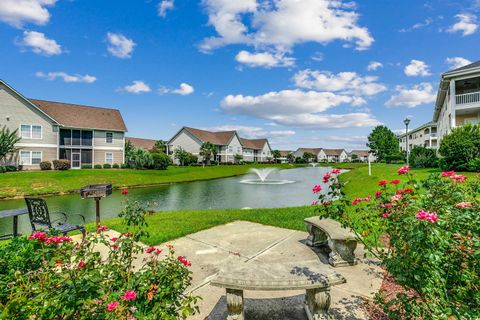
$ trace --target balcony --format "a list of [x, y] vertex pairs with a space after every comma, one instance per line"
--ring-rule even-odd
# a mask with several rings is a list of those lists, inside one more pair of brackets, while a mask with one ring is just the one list
[[456, 104], [458, 106], [464, 106], [472, 104], [476, 104], [480, 103], [480, 91], [476, 91], [478, 92], [473, 92], [469, 93], [461, 94], [455, 96]]

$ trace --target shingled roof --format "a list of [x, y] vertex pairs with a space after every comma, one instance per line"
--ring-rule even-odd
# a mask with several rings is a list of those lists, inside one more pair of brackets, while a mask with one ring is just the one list
[[158, 141], [156, 140], [151, 139], [135, 138], [131, 137], [127, 137], [126, 140], [130, 142], [133, 146], [137, 148], [141, 148], [149, 150], [153, 149], [155, 144]]
[[290, 153], [291, 155], [292, 151], [286, 150], [280, 150], [280, 153], [281, 157], [287, 157]]
[[115, 109], [103, 108], [81, 105], [64, 103], [32, 99], [28, 100], [61, 125], [66, 127], [96, 129], [118, 131], [126, 132], [127, 129], [119, 110]]
[[263, 149], [264, 145], [269, 142], [268, 141], [267, 139], [247, 139], [241, 138], [240, 141], [243, 147], [251, 149], [259, 150]]
[[369, 156], [369, 151], [367, 150], [353, 150], [352, 149], [351, 154], [354, 154], [361, 157], [365, 157]]
[[323, 149], [326, 155], [329, 156], [340, 156], [341, 154], [344, 150], [345, 149]]
[[232, 138], [236, 133], [235, 131], [214, 132], [187, 127], [184, 127], [184, 129], [193, 135], [198, 139], [203, 142], [210, 142], [217, 145], [228, 145], [228, 144]]
[[316, 155], [320, 154], [318, 153], [323, 149], [321, 148], [299, 148], [300, 151], [306, 153], [306, 152]]
[[451, 73], [457, 73], [455, 72], [465, 71], [471, 69], [475, 69], [480, 67], [480, 60], [475, 62], [474, 62], [470, 64], [463, 66], [459, 68], [448, 71], [443, 74], [446, 75], [447, 75]]

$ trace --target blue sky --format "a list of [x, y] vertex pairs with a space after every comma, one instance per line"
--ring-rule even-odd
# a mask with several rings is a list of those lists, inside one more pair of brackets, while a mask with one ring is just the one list
[[480, 0], [394, 1], [365, 0], [356, 2], [335, 0], [152, 0], [148, 1], [136, 0], [1, 0], [0, 5], [0, 77], [27, 97], [120, 109], [128, 126], [130, 136], [159, 139], [168, 139], [183, 126], [220, 130], [238, 129], [245, 138], [269, 137], [273, 148], [294, 149], [300, 146], [362, 148], [372, 127], [381, 123], [396, 131], [403, 128], [402, 120], [410, 115], [413, 127], [430, 121], [440, 74], [453, 68], [478, 60]]

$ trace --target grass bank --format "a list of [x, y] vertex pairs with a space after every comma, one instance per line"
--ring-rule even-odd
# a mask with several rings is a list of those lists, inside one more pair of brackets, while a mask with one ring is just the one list
[[0, 174], [0, 199], [12, 198], [25, 196], [40, 195], [66, 194], [76, 192], [83, 186], [91, 184], [111, 183], [116, 188], [132, 187], [150, 185], [157, 185], [213, 179], [228, 177], [245, 174], [252, 168], [271, 167], [275, 167], [281, 169], [292, 168], [292, 165], [286, 164], [265, 165], [263, 164], [254, 164], [250, 165], [235, 165], [203, 167], [178, 167], [174, 166], [170, 167], [166, 170], [139, 170], [119, 169], [51, 171], [30, 171], [16, 172]]
[[[155, 245], [219, 225], [238, 220], [242, 220], [296, 230], [305, 230], [303, 219], [315, 215], [314, 208], [310, 206], [303, 207], [239, 210], [209, 210], [187, 211], [159, 212], [147, 218], [149, 225], [148, 230], [151, 236], [141, 240], [150, 245]], [[349, 182], [344, 189], [348, 198], [371, 195], [378, 189], [378, 181], [382, 179], [388, 180], [399, 179], [405, 182], [406, 178], [397, 174], [398, 165], [372, 164], [372, 175], [368, 176], [368, 166], [364, 164], [339, 164], [338, 167], [351, 170], [341, 175], [341, 179]], [[412, 172], [418, 179], [422, 179], [435, 172], [441, 172], [437, 169], [413, 169]], [[127, 231], [120, 219], [113, 219], [104, 222], [111, 228], [123, 232]], [[469, 174], [472, 178], [474, 174]]]

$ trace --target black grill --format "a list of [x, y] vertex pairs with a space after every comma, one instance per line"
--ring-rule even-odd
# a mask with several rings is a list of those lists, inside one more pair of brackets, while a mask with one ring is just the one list
[[112, 194], [112, 185], [110, 184], [100, 184], [96, 185], [89, 185], [81, 188], [80, 190], [80, 194], [83, 199], [92, 198], [101, 198], [106, 197]]

